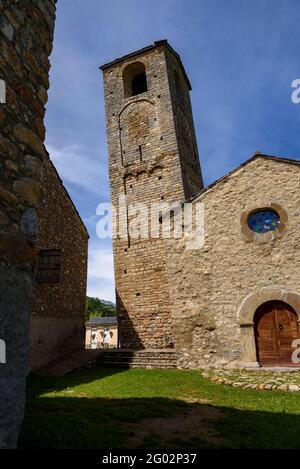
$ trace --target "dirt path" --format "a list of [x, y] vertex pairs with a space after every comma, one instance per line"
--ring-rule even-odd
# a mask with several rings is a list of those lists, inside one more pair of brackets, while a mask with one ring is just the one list
[[203, 404], [194, 409], [190, 409], [172, 417], [152, 418], [143, 419], [137, 423], [126, 424], [126, 431], [130, 436], [127, 443], [128, 448], [137, 448], [143, 445], [143, 442], [154, 437], [160, 440], [160, 447], [168, 447], [169, 442], [175, 442], [179, 440], [186, 441], [195, 438], [203, 440], [209, 444], [218, 445], [222, 443], [223, 439], [214, 428], [212, 423], [222, 416], [221, 412], [216, 408], [198, 401], [193, 401], [198, 404]]

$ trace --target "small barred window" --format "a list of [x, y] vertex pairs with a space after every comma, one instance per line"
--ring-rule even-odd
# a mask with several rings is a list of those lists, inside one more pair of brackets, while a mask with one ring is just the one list
[[36, 273], [36, 279], [38, 283], [50, 283], [54, 284], [56, 283], [60, 283], [61, 265], [61, 250], [40, 250], [38, 256], [37, 266]]

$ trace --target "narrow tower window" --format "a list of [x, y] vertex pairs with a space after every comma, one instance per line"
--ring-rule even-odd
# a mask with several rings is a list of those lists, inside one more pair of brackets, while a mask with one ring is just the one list
[[141, 162], [143, 158], [142, 157], [142, 147], [143, 146], [139, 145], [139, 152], [140, 160]]
[[143, 63], [139, 62], [135, 62], [135, 63], [128, 65], [125, 69], [123, 73], [124, 93], [125, 98], [137, 95], [143, 93], [147, 91], [147, 83], [145, 67]]
[[181, 81], [179, 76], [176, 70], [174, 70], [174, 76], [175, 90], [178, 101], [182, 104], [183, 102], [183, 91]]

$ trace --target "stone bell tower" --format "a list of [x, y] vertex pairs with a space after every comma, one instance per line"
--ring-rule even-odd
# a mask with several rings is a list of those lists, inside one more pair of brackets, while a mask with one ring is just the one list
[[[128, 225], [135, 219], [129, 208], [130, 204], [145, 204], [149, 212], [154, 204], [179, 203], [192, 196], [203, 187], [189, 93], [191, 87], [180, 58], [165, 39], [102, 66], [104, 77], [107, 134], [108, 138], [111, 202], [117, 209], [120, 195], [126, 196], [126, 207], [122, 222]], [[126, 236], [117, 236], [113, 242], [117, 304], [117, 310], [120, 332], [120, 344], [122, 348], [165, 348], [174, 346], [163, 240], [160, 234], [156, 236], [143, 234], [139, 239], [132, 235], [130, 228], [126, 228]], [[144, 230], [150, 227], [147, 220], [144, 224]]]

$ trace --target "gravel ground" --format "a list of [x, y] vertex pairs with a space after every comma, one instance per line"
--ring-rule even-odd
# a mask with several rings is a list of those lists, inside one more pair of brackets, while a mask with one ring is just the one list
[[261, 370], [212, 370], [203, 372], [203, 377], [207, 378], [219, 384], [229, 385], [246, 389], [272, 390], [295, 392], [300, 392], [300, 369], [296, 370], [275, 371]]

